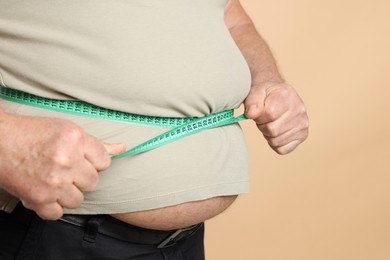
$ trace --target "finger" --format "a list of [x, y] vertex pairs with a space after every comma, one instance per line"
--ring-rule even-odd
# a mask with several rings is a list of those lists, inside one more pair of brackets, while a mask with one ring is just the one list
[[53, 202], [53, 203], [41, 205], [35, 205], [32, 207], [27, 207], [25, 208], [29, 208], [37, 213], [42, 219], [47, 220], [56, 220], [60, 218], [64, 213], [63, 208], [59, 203], [55, 202]]
[[97, 171], [102, 171], [108, 168], [111, 162], [111, 160], [107, 151], [102, 142], [91, 136], [87, 136], [85, 139], [84, 148], [84, 155], [86, 159], [90, 162]]
[[257, 124], [258, 129], [262, 132], [264, 136], [269, 137], [276, 137], [285, 133], [289, 131], [293, 128], [295, 127], [294, 122], [294, 117], [293, 119], [289, 119], [287, 113], [276, 120], [261, 124]]
[[279, 147], [273, 147], [273, 148], [278, 154], [283, 155], [287, 154], [293, 151], [302, 141], [299, 140], [295, 140], [283, 146]]
[[278, 148], [287, 145], [292, 142], [298, 141], [302, 142], [306, 139], [307, 135], [307, 130], [305, 129], [301, 130], [293, 129], [279, 136], [275, 137], [266, 137], [267, 140], [269, 145], [274, 148]]
[[271, 137], [276, 137], [281, 135], [295, 128], [295, 131], [299, 131], [303, 129], [308, 128], [308, 119], [306, 114], [302, 113], [297, 113], [294, 111], [288, 110], [276, 120], [268, 123], [262, 124], [257, 125], [258, 129], [262, 132], [264, 136]]
[[125, 145], [120, 143], [121, 144], [105, 144], [107, 143], [103, 144], [105, 148], [108, 153], [108, 154], [113, 155], [114, 155], [124, 152], [126, 149]]
[[250, 119], [255, 119], [260, 117], [261, 116], [264, 109], [264, 104], [266, 96], [266, 93], [264, 89], [259, 87], [253, 86], [252, 86], [249, 93], [244, 102], [245, 112], [246, 117]]
[[62, 193], [58, 199], [58, 202], [62, 207], [67, 208], [79, 208], [82, 203], [84, 199], [83, 193], [74, 185], [70, 185], [70, 187], [62, 192]]
[[73, 183], [80, 191], [85, 192], [89, 192], [95, 190], [96, 187], [99, 181], [99, 177], [98, 172], [92, 164], [88, 162], [85, 162], [85, 163], [78, 167], [77, 168], [77, 172], [74, 173], [74, 176]]
[[250, 105], [246, 113], [247, 117], [253, 119], [258, 124], [262, 124], [274, 121], [281, 117], [284, 113], [288, 112], [291, 108], [291, 104], [287, 102], [289, 93], [287, 88], [276, 87], [271, 87], [265, 91], [263, 89], [255, 88], [253, 92], [248, 96], [248, 100], [252, 100], [254, 103], [256, 99], [263, 99], [259, 102], [259, 100], [257, 105]]

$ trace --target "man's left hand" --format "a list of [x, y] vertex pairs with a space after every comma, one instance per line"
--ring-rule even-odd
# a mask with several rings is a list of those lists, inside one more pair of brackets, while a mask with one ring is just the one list
[[308, 121], [308, 117], [304, 103], [297, 93], [294, 88], [287, 84], [283, 83], [262, 83], [264, 84], [253, 85], [244, 103], [246, 116], [256, 122], [258, 128], [262, 133], [272, 149], [279, 154], [286, 154], [292, 151], [307, 138], [309, 125]]

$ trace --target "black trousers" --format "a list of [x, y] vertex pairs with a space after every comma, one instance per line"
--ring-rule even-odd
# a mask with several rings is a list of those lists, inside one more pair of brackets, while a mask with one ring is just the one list
[[30, 211], [30, 214], [22, 221], [11, 214], [0, 211], [0, 260], [71, 260], [75, 259], [82, 260], [86, 259], [101, 260], [111, 259], [133, 260], [204, 260], [204, 247], [203, 243], [204, 235], [204, 226], [202, 225], [194, 234], [179, 241], [176, 244], [166, 248], [159, 248], [155, 245], [138, 244], [126, 242], [98, 233], [92, 235], [86, 234], [87, 230], [85, 228], [61, 221], [45, 221], [38, 217], [34, 212]]

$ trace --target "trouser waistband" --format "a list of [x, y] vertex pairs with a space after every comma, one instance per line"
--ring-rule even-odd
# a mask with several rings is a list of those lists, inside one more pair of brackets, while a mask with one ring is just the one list
[[[64, 214], [59, 220], [59, 221], [85, 229], [85, 234], [84, 238], [86, 241], [95, 239], [96, 235], [99, 234], [105, 235], [116, 239], [131, 243], [150, 245], [154, 245], [160, 248], [165, 248], [174, 245], [181, 240], [189, 237], [196, 233], [205, 224], [203, 223], [198, 224], [185, 228], [167, 231], [148, 229], [132, 225], [118, 220], [108, 215], [78, 215]], [[12, 216], [24, 225], [29, 225], [32, 216], [34, 212], [25, 208], [20, 202], [12, 213]]]

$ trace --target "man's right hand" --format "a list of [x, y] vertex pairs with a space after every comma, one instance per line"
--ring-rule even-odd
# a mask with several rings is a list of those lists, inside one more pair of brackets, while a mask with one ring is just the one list
[[31, 117], [7, 114], [0, 109], [0, 186], [12, 194], [20, 198], [25, 207], [34, 210], [41, 218], [54, 221], [62, 216], [64, 208], [78, 208], [84, 200], [83, 192], [93, 191], [98, 183], [98, 173], [108, 168], [111, 162], [109, 154], [117, 154], [125, 150], [124, 144], [105, 144], [86, 133], [70, 121], [59, 119], [39, 117]]

